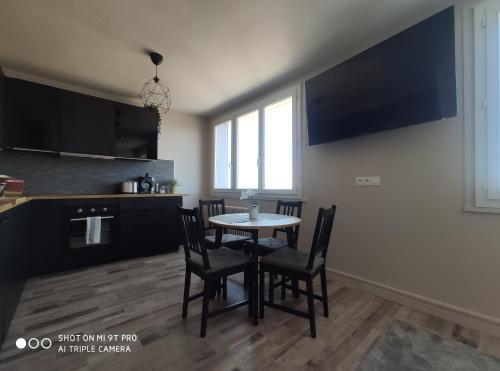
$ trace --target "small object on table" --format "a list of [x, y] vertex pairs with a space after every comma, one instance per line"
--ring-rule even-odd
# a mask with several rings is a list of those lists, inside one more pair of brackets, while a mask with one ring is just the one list
[[249, 218], [250, 220], [254, 220], [258, 219], [259, 207], [260, 206], [253, 204], [255, 205], [250, 205], [249, 210]]
[[240, 200], [250, 200], [249, 213], [249, 219], [254, 220], [258, 218], [259, 208], [258, 204], [254, 197], [257, 194], [257, 190], [253, 189], [248, 189], [241, 192]]

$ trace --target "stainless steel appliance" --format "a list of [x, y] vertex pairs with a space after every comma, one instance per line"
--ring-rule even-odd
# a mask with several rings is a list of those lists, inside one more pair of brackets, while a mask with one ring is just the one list
[[123, 193], [131, 194], [138, 193], [138, 183], [135, 181], [126, 181], [120, 183], [120, 192]]

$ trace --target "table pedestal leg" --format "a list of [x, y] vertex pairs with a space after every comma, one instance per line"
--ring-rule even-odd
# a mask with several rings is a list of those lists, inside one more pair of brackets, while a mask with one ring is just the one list
[[[291, 248], [297, 249], [297, 242], [294, 235], [292, 226], [286, 229], [287, 238], [288, 246]], [[291, 280], [291, 281], [293, 297], [298, 298], [299, 296], [299, 289], [298, 280], [294, 279]]]
[[259, 294], [258, 271], [259, 266], [258, 263], [258, 230], [252, 230], [251, 232], [254, 243], [253, 250], [251, 254], [252, 258], [252, 278], [251, 276], [252, 284], [253, 289], [251, 293], [253, 300], [252, 304], [253, 308], [252, 308], [254, 320], [254, 325], [258, 325], [258, 316]]

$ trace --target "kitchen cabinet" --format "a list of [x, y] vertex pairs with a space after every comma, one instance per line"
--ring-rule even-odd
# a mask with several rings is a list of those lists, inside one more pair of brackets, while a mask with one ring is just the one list
[[119, 103], [115, 103], [115, 150], [114, 155], [118, 157], [148, 159], [157, 159], [157, 122], [155, 114], [151, 109], [142, 108]]
[[36, 150], [143, 159], [157, 159], [157, 114], [153, 110], [129, 105], [31, 82], [2, 76], [0, 70], [0, 146]]
[[0, 344], [2, 344], [5, 338], [7, 330], [6, 305], [7, 307], [6, 295], [5, 295], [8, 289], [8, 276], [7, 271], [8, 251], [10, 248], [11, 233], [9, 231], [9, 216], [5, 213], [0, 215]]
[[[128, 258], [177, 251], [180, 240], [176, 206], [182, 204], [182, 197], [137, 197], [115, 199], [111, 198], [59, 200], [37, 200], [31, 201], [31, 212], [30, 245], [28, 262], [30, 275], [34, 276], [103, 263]], [[73, 250], [69, 249], [70, 225], [71, 213], [80, 208], [84, 210], [95, 207], [97, 211], [105, 207], [113, 216], [113, 248], [94, 248]]]
[[18, 304], [27, 276], [27, 254], [28, 242], [27, 233], [29, 226], [28, 205], [21, 205], [9, 211], [0, 214], [0, 347], [4, 340]]
[[28, 268], [30, 276], [35, 276], [58, 271], [63, 270], [64, 266], [62, 258], [62, 209], [60, 200], [35, 200], [30, 202], [30, 217], [31, 225], [29, 233], [30, 243], [29, 247]]
[[67, 91], [61, 91], [61, 142], [60, 151], [83, 154], [113, 156], [114, 152], [114, 102], [95, 97]]
[[181, 237], [179, 233], [180, 229], [178, 224], [177, 205], [182, 206], [182, 197], [169, 197], [167, 198], [125, 199], [121, 201], [120, 224], [120, 248], [121, 254], [125, 257], [139, 256], [176, 251], [178, 250]]
[[17, 79], [7, 78], [5, 82], [5, 93], [4, 97], [5, 111], [5, 134], [4, 146], [51, 151], [59, 151], [60, 138], [59, 133], [59, 113], [60, 109], [59, 104], [59, 89], [48, 86]]
[[145, 154], [147, 159], [157, 159], [158, 125], [158, 113], [150, 108], [139, 108], [141, 111], [138, 124], [139, 126], [139, 137], [144, 144], [143, 149], [141, 153], [143, 155]]

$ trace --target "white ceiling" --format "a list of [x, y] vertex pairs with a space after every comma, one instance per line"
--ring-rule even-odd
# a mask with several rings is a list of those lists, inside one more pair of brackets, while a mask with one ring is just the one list
[[337, 58], [339, 54], [365, 42], [398, 30], [449, 4], [449, 0], [102, 0], [6, 0], [1, 2], [0, 23], [0, 66], [11, 69], [127, 98], [136, 97], [145, 81], [154, 75], [154, 68], [143, 50], [152, 49], [164, 55], [165, 59], [159, 70], [159, 76], [172, 89], [172, 109], [195, 114], [210, 115], [239, 100], [326, 66]]

